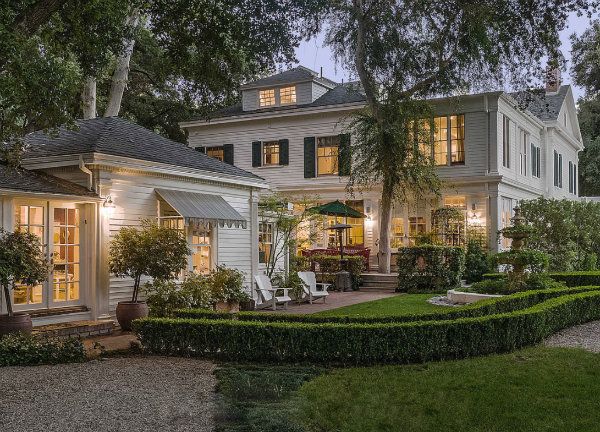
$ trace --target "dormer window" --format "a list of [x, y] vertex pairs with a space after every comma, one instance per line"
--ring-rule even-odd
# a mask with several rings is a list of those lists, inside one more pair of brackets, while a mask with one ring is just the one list
[[259, 105], [261, 108], [264, 107], [274, 106], [276, 104], [275, 95], [275, 89], [268, 89], [264, 90], [260, 90], [259, 93]]
[[281, 105], [290, 104], [295, 104], [296, 102], [296, 88], [295, 86], [292, 86], [288, 87], [284, 87], [280, 89], [280, 103]]

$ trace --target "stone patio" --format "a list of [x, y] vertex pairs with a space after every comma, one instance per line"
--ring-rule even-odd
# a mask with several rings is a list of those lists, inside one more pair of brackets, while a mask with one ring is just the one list
[[351, 292], [330, 292], [325, 304], [321, 298], [312, 304], [307, 302], [299, 304], [295, 302], [290, 302], [286, 311], [283, 307], [278, 305], [276, 312], [269, 308], [261, 310], [265, 312], [278, 313], [307, 314], [314, 313], [338, 308], [390, 297], [403, 294], [384, 292], [370, 292], [355, 291]]

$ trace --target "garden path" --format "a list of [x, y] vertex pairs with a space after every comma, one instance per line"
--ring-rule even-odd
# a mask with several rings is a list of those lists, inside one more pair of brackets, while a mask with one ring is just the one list
[[600, 321], [595, 321], [568, 328], [561, 331], [553, 335], [544, 341], [544, 345], [551, 347], [583, 348], [584, 349], [591, 352], [600, 353]]
[[212, 363], [194, 359], [163, 357], [130, 357], [97, 360], [86, 363], [28, 367], [5, 367], [0, 374], [0, 430], [13, 432], [94, 431], [172, 431], [176, 432], [195, 431], [200, 432], [213, 430], [214, 424], [213, 418], [215, 407], [215, 380]]

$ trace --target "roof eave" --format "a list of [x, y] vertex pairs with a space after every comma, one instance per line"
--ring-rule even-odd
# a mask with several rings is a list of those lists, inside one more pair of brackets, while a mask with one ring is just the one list
[[44, 199], [60, 199], [71, 200], [79, 202], [101, 202], [105, 199], [99, 196], [88, 195], [66, 194], [54, 193], [39, 191], [24, 190], [9, 188], [0, 188], [0, 194], [12, 196], [23, 196], [39, 198]]

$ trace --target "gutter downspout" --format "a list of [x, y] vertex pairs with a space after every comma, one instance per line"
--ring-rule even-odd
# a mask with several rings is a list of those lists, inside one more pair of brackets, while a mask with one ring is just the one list
[[93, 175], [92, 171], [88, 169], [85, 165], [83, 158], [80, 154], [79, 158], [79, 162], [78, 166], [80, 170], [88, 176], [87, 182], [87, 186], [88, 190], [93, 191]]

